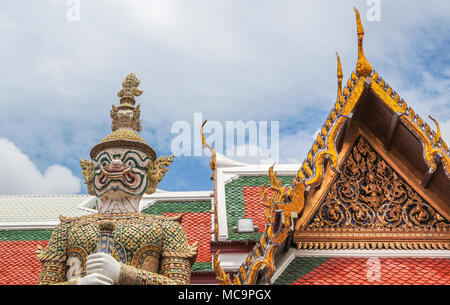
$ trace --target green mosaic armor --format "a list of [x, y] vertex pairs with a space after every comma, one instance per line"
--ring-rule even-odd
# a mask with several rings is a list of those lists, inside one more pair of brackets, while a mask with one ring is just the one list
[[[79, 277], [85, 275], [85, 265], [87, 256], [96, 252], [100, 235], [99, 224], [106, 220], [114, 223], [112, 256], [121, 263], [121, 274], [118, 284], [148, 285], [169, 284], [190, 284], [191, 265], [195, 260], [197, 249], [188, 245], [185, 232], [179, 223], [163, 216], [134, 213], [122, 213], [120, 214], [99, 214], [70, 218], [60, 216], [61, 222], [55, 229], [45, 250], [38, 248], [38, 257], [42, 262], [42, 268], [38, 284], [74, 284]], [[73, 262], [79, 263], [79, 272], [73, 273]]]

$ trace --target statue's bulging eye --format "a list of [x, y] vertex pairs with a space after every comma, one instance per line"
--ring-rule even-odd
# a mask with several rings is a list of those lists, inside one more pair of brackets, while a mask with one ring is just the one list
[[127, 163], [127, 164], [129, 167], [133, 167], [134, 164], [133, 161], [129, 160]]
[[109, 164], [105, 161], [103, 161], [102, 164], [103, 167], [105, 167]]

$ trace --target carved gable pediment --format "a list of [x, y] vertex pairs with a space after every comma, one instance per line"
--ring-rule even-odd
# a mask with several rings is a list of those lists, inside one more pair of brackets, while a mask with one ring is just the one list
[[329, 189], [308, 222], [296, 232], [294, 240], [300, 248], [314, 249], [319, 248], [355, 248], [378, 249], [386, 248], [403, 249], [450, 249], [449, 236], [449, 222], [416, 192], [370, 145], [364, 137], [360, 136], [356, 141], [351, 151], [342, 166], [340, 172], [332, 183]]

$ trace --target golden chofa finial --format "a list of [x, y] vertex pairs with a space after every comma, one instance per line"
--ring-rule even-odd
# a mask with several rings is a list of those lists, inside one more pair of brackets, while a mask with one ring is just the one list
[[340, 58], [337, 52], [336, 51], [337, 63], [337, 73], [338, 83], [336, 104], [335, 107], [337, 111], [339, 111], [344, 101], [344, 99], [342, 93], [342, 83], [343, 75], [341, 63]]
[[118, 92], [118, 96], [122, 98], [120, 100], [121, 104], [125, 103], [129, 104], [134, 105], [135, 101], [135, 96], [139, 96], [144, 92], [141, 90], [137, 89], [137, 87], [140, 83], [139, 79], [138, 79], [134, 73], [129, 73], [126, 77], [122, 83], [123, 88]]
[[371, 75], [372, 71], [372, 67], [364, 55], [363, 48], [363, 44], [364, 30], [361, 21], [360, 15], [358, 10], [354, 6], [354, 10], [356, 15], [357, 26], [358, 46], [358, 59], [356, 67], [356, 75], [366, 77]]
[[337, 63], [337, 69], [338, 87], [338, 97], [342, 96], [342, 85], [343, 73], [340, 58], [337, 52], [336, 51]]
[[433, 143], [436, 147], [438, 145], [441, 139], [441, 134], [440, 127], [438, 123], [434, 118], [429, 115], [429, 118], [435, 122], [437, 129], [437, 131], [434, 137], [433, 138]]

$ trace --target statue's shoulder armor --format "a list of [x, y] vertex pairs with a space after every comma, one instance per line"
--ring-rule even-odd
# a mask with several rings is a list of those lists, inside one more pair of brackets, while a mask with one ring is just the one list
[[60, 215], [59, 218], [62, 224], [63, 223], [70, 223], [81, 219], [81, 217], [70, 217], [62, 215]]

